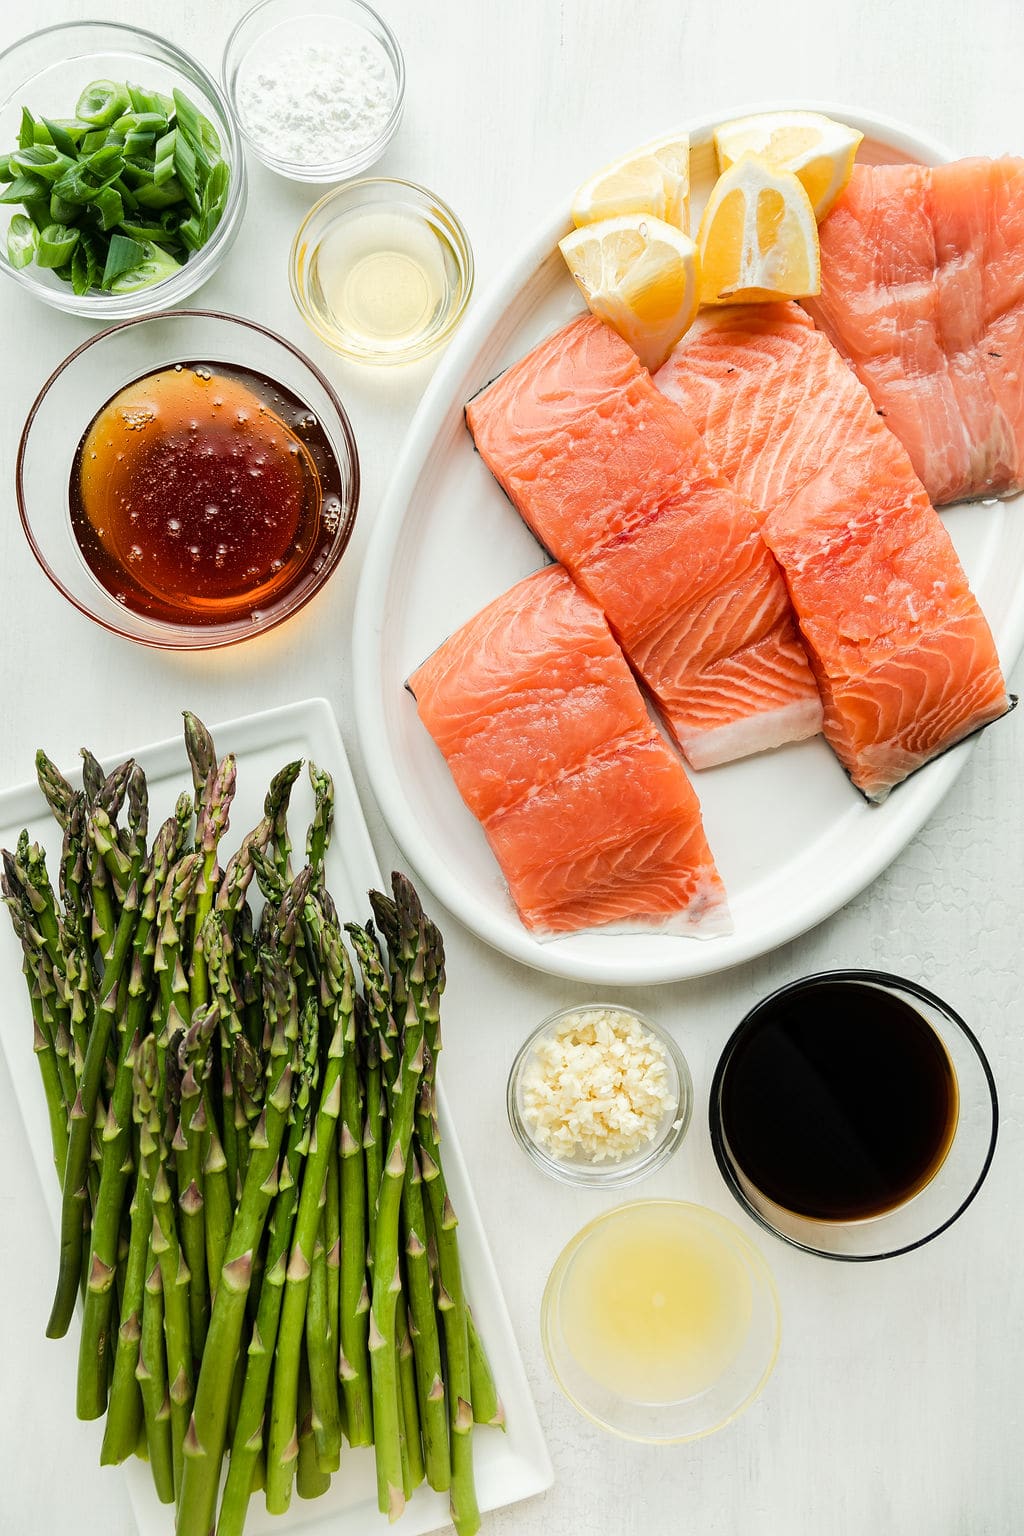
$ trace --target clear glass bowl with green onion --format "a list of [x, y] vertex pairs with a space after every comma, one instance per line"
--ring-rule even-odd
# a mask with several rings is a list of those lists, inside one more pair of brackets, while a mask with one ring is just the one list
[[216, 81], [199, 63], [165, 39], [133, 26], [88, 21], [63, 24], [33, 33], [0, 54], [0, 270], [34, 296], [63, 311], [102, 321], [128, 319], [170, 307], [187, 297], [212, 275], [236, 239], [246, 202], [245, 162], [233, 115]]

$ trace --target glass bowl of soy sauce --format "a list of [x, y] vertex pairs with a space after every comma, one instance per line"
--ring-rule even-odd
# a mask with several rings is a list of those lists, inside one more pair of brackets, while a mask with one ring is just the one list
[[158, 648], [193, 650], [230, 645], [264, 632], [297, 613], [322, 587], [338, 565], [351, 535], [359, 499], [359, 465], [354, 436], [343, 405], [322, 373], [294, 346], [256, 322], [210, 311], [176, 310], [121, 323], [88, 340], [64, 361], [42, 387], [23, 429], [16, 462], [16, 490], [22, 524], [35, 557], [50, 580], [79, 611], [114, 633]]
[[874, 970], [834, 970], [797, 979], [758, 1003], [743, 1019], [725, 1046], [710, 1088], [710, 1130], [716, 1161], [734, 1197], [760, 1225], [796, 1248], [837, 1261], [864, 1262], [905, 1254], [939, 1236], [968, 1208], [984, 1182], [995, 1151], [999, 1102], [991, 1069], [977, 1037], [950, 1006], [916, 982]]

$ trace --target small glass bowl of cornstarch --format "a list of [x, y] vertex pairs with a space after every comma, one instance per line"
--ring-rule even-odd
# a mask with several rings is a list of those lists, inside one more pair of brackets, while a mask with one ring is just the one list
[[541, 1170], [566, 1183], [616, 1187], [631, 1184], [658, 1169], [679, 1148], [690, 1123], [694, 1090], [686, 1060], [670, 1035], [638, 1011], [616, 1004], [596, 1002], [564, 1009], [547, 1018], [526, 1040], [514, 1062], [507, 1089], [508, 1116], [515, 1139]]
[[294, 180], [319, 183], [342, 181], [359, 174], [380, 159], [399, 125], [404, 104], [405, 74], [403, 55], [394, 34], [380, 16], [361, 0], [262, 0], [237, 23], [226, 45], [222, 68], [224, 86], [244, 137], [256, 156], [271, 169]]

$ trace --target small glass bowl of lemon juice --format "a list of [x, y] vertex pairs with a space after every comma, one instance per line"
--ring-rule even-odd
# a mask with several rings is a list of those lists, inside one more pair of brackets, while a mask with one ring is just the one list
[[406, 363], [423, 357], [448, 341], [462, 317], [472, 291], [474, 272], [472, 250], [463, 225], [442, 200], [418, 184], [393, 179], [367, 178], [337, 188], [314, 205], [296, 234], [290, 257], [290, 281], [293, 297], [306, 322], [326, 345], [350, 360], [380, 365]]
[[668, 1444], [701, 1438], [729, 1424], [758, 1397], [774, 1367], [780, 1340], [780, 1316], [774, 1283], [764, 1259], [735, 1224], [709, 1208], [677, 1200], [641, 1200], [618, 1206], [596, 1218], [572, 1239], [556, 1261], [544, 1293], [541, 1315], [543, 1347], [556, 1382], [576, 1408], [599, 1426], [630, 1440]]

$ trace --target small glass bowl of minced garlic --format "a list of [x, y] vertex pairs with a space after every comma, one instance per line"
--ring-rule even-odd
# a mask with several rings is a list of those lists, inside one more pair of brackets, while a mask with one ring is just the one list
[[619, 1188], [639, 1180], [664, 1164], [683, 1142], [692, 1114], [693, 1086], [686, 1060], [672, 1037], [645, 1015], [619, 1004], [596, 1002], [563, 1009], [543, 1021], [524, 1043], [517, 1056], [508, 1080], [507, 1103], [510, 1124], [517, 1142], [540, 1169], [565, 1183]]
[[222, 66], [223, 83], [243, 135], [256, 156], [270, 169], [293, 180], [315, 183], [339, 182], [360, 174], [380, 159], [399, 125], [404, 107], [405, 67], [400, 45], [387, 23], [364, 0], [261, 0], [238, 21], [226, 44]]

